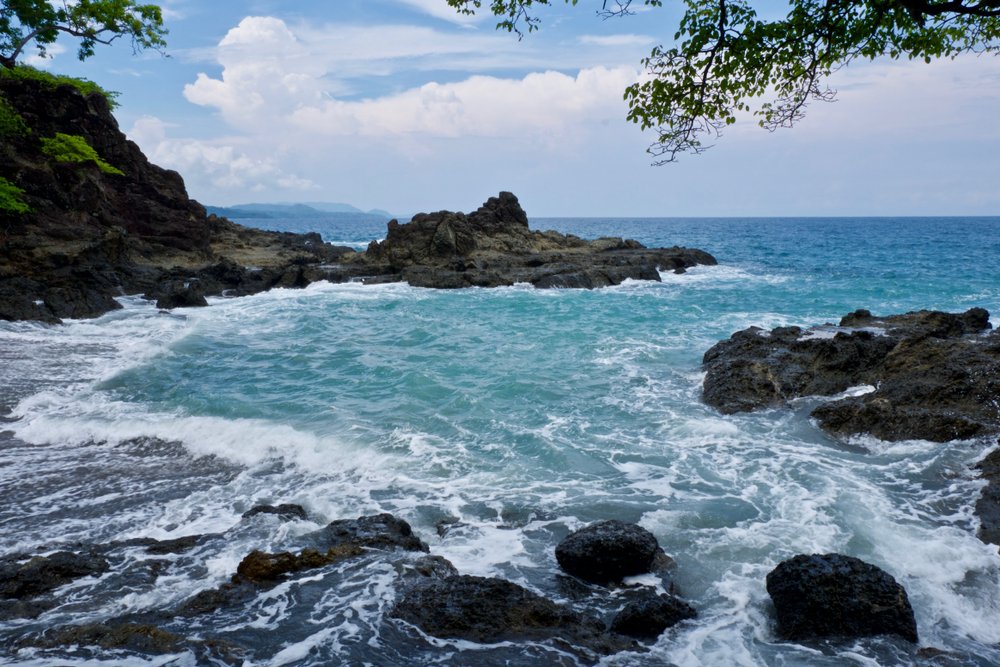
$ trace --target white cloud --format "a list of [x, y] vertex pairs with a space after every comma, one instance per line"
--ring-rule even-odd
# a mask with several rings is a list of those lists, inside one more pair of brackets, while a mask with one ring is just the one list
[[431, 39], [435, 33], [423, 28], [384, 26], [377, 29], [382, 37], [374, 41], [371, 28], [339, 28], [331, 39], [323, 41], [308, 28], [295, 33], [281, 20], [271, 17], [246, 17], [221, 40], [217, 54], [224, 70], [220, 79], [199, 74], [195, 82], [185, 87], [185, 95], [190, 102], [217, 109], [226, 121], [243, 130], [283, 128], [286, 133], [294, 127], [316, 136], [353, 136], [427, 135], [432, 137], [507, 136], [513, 139], [571, 133], [582, 121], [625, 115], [620, 93], [638, 74], [630, 67], [581, 69], [575, 77], [555, 71], [534, 72], [517, 79], [476, 75], [454, 83], [432, 82], [400, 92], [356, 101], [337, 96], [337, 87], [326, 74], [335, 67], [338, 73], [355, 65], [371, 69], [374, 62], [422, 56], [463, 53], [474, 44], [465, 38], [452, 42]]
[[184, 96], [193, 103], [217, 108], [228, 122], [241, 126], [271, 117], [276, 111], [290, 111], [303, 102], [319, 100], [323, 92], [320, 79], [325, 71], [307, 52], [283, 22], [269, 17], [247, 17], [228, 33], [219, 44], [218, 57], [224, 68], [222, 79], [213, 79], [201, 72], [194, 83], [184, 86]]
[[190, 139], [170, 139], [167, 132], [172, 126], [153, 116], [143, 116], [136, 120], [126, 134], [140, 146], [151, 161], [161, 166], [179, 171], [189, 180], [209, 183], [215, 188], [223, 190], [261, 190], [266, 189], [307, 190], [316, 188], [316, 184], [310, 180], [287, 172], [279, 166], [274, 156], [254, 156], [238, 149], [234, 142], [223, 139], [209, 142]]
[[648, 35], [630, 34], [615, 34], [613, 35], [583, 35], [578, 38], [580, 43], [589, 45], [604, 46], [645, 46], [656, 43], [657, 39]]
[[33, 45], [29, 44], [22, 59], [24, 63], [37, 68], [46, 69], [50, 67], [54, 59], [67, 51], [66, 47], [59, 43], [54, 43], [45, 46], [46, 56], [40, 55]]
[[430, 137], [506, 137], [516, 141], [543, 139], [575, 134], [582, 123], [598, 122], [609, 117], [620, 119], [625, 115], [620, 92], [637, 77], [637, 71], [627, 68], [593, 68], [580, 71], [576, 77], [552, 71], [530, 74], [520, 79], [474, 76], [460, 82], [448, 84], [430, 83], [395, 95], [360, 101], [329, 100], [318, 106], [304, 106], [291, 115], [292, 123], [318, 135], [383, 137], [397, 135], [424, 135]]
[[443, 0], [397, 0], [401, 4], [406, 5], [431, 16], [435, 18], [462, 25], [466, 25], [482, 21], [490, 17], [489, 12], [475, 14], [471, 15], [459, 13], [456, 9], [450, 6]]

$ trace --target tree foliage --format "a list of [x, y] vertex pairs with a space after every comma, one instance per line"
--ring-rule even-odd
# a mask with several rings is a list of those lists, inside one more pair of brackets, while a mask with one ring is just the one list
[[23, 200], [24, 191], [3, 177], [0, 177], [0, 214], [23, 214], [29, 212], [30, 208]]
[[166, 30], [163, 26], [162, 11], [157, 5], [138, 4], [133, 0], [0, 0], [0, 64], [7, 68], [12, 68], [25, 49], [33, 43], [39, 54], [45, 55], [46, 47], [54, 43], [61, 33], [79, 38], [78, 57], [82, 60], [92, 55], [98, 44], [109, 44], [122, 37], [130, 39], [134, 50], [164, 47]]
[[[835, 93], [824, 81], [834, 72], [855, 60], [873, 60], [880, 57], [919, 59], [951, 58], [965, 52], [982, 53], [1000, 51], [1000, 0], [787, 0], [787, 12], [776, 17], [761, 15], [767, 9], [761, 0], [684, 0], [685, 10], [671, 44], [657, 46], [642, 62], [646, 75], [625, 90], [629, 120], [658, 134], [649, 150], [657, 164], [674, 161], [682, 152], [699, 153], [707, 148], [703, 141], [716, 137], [743, 112], [753, 111], [762, 127], [771, 130], [792, 125], [803, 117], [808, 102], [833, 100]], [[540, 5], [559, 4], [551, 0], [487, 0], [488, 10], [501, 19], [497, 27], [519, 34], [537, 29], [540, 20], [531, 12]], [[596, 11], [602, 16], [631, 15], [633, 0], [603, 0]], [[483, 8], [484, 0], [446, 0], [461, 13], [472, 14]], [[641, 0], [645, 6], [662, 6], [661, 0]], [[578, 0], [564, 0], [575, 6]]]
[[118, 175], [123, 175], [123, 172], [102, 159], [93, 147], [89, 145], [84, 137], [77, 135], [71, 135], [63, 133], [56, 133], [54, 137], [41, 139], [42, 152], [58, 162], [71, 163], [93, 162], [103, 173]]

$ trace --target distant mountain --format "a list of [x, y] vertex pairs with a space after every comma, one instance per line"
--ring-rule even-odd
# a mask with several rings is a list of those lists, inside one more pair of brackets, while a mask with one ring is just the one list
[[348, 204], [331, 202], [310, 202], [308, 203], [254, 203], [240, 204], [229, 207], [206, 206], [207, 212], [230, 218], [259, 219], [284, 218], [312, 218], [333, 214], [337, 216], [356, 216], [360, 219], [376, 218], [380, 220], [387, 221], [395, 216], [383, 210], [375, 209], [367, 212]]

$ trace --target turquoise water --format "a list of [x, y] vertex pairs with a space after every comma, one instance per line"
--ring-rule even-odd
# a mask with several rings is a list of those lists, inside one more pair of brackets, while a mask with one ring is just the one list
[[[2, 445], [0, 528], [5, 552], [38, 551], [39, 545], [225, 532], [227, 537], [173, 563], [167, 579], [114, 593], [111, 580], [80, 585], [74, 602], [30, 622], [0, 625], [4, 637], [42, 627], [170, 608], [194, 593], [227, 581], [241, 558], [254, 547], [275, 550], [333, 519], [387, 511], [407, 520], [432, 549], [466, 573], [510, 578], [547, 596], [600, 611], [608, 604], [570, 592], [557, 574], [552, 548], [568, 531], [602, 518], [641, 522], [677, 562], [676, 584], [701, 616], [666, 632], [647, 654], [606, 658], [609, 665], [1000, 664], [1000, 555], [976, 539], [972, 508], [980, 486], [969, 469], [995, 442], [835, 442], [807, 419], [819, 399], [802, 399], [788, 409], [725, 417], [700, 403], [701, 356], [713, 343], [748, 325], [821, 324], [861, 307], [883, 315], [926, 307], [954, 311], [980, 306], [1000, 314], [1000, 218], [847, 219], [533, 219], [532, 228], [635, 238], [649, 245], [689, 245], [713, 252], [721, 265], [596, 291], [536, 290], [526, 287], [437, 291], [394, 285], [325, 284], [212, 303], [211, 308], [163, 313], [133, 297], [124, 311], [59, 327], [0, 323], [11, 440]], [[374, 561], [369, 568], [331, 570], [319, 600], [297, 584], [276, 588], [239, 613], [222, 613], [196, 630], [177, 618], [166, 625], [174, 632], [223, 638], [250, 648], [253, 664], [573, 664], [572, 657], [544, 645], [484, 646], [428, 639], [384, 619], [396, 593], [392, 568]], [[851, 554], [885, 568], [907, 587], [917, 618], [922, 647], [945, 650], [943, 659], [887, 638], [804, 646], [776, 640], [763, 577], [791, 554], [829, 551]], [[302, 503], [313, 521], [239, 523], [239, 514], [258, 502]], [[333, 227], [316, 222], [327, 241], [363, 246], [384, 229]], [[32, 665], [68, 656], [21, 652], [7, 658]], [[116, 665], [121, 655], [72, 655]], [[439, 536], [439, 521], [458, 521]]]

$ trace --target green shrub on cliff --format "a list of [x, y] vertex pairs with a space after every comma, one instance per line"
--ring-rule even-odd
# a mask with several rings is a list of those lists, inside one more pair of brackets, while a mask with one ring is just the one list
[[58, 132], [54, 137], [41, 139], [42, 151], [58, 162], [76, 163], [93, 162], [104, 172], [109, 174], [124, 175], [122, 171], [114, 167], [102, 159], [97, 153], [94, 148], [89, 145], [84, 137], [77, 135], [70, 135]]
[[29, 130], [23, 119], [17, 111], [0, 95], [0, 138], [4, 138], [18, 136], [23, 136], [28, 134]]
[[109, 106], [113, 111], [118, 105], [116, 99], [119, 93], [114, 91], [107, 91], [97, 84], [87, 79], [55, 74], [26, 65], [19, 65], [11, 69], [0, 67], [0, 78], [37, 81], [52, 87], [63, 85], [70, 85], [86, 96], [95, 93], [102, 95], [107, 101]]
[[24, 191], [16, 186], [5, 178], [0, 177], [0, 213], [7, 213], [22, 214], [30, 211], [30, 207], [23, 201], [22, 196]]

